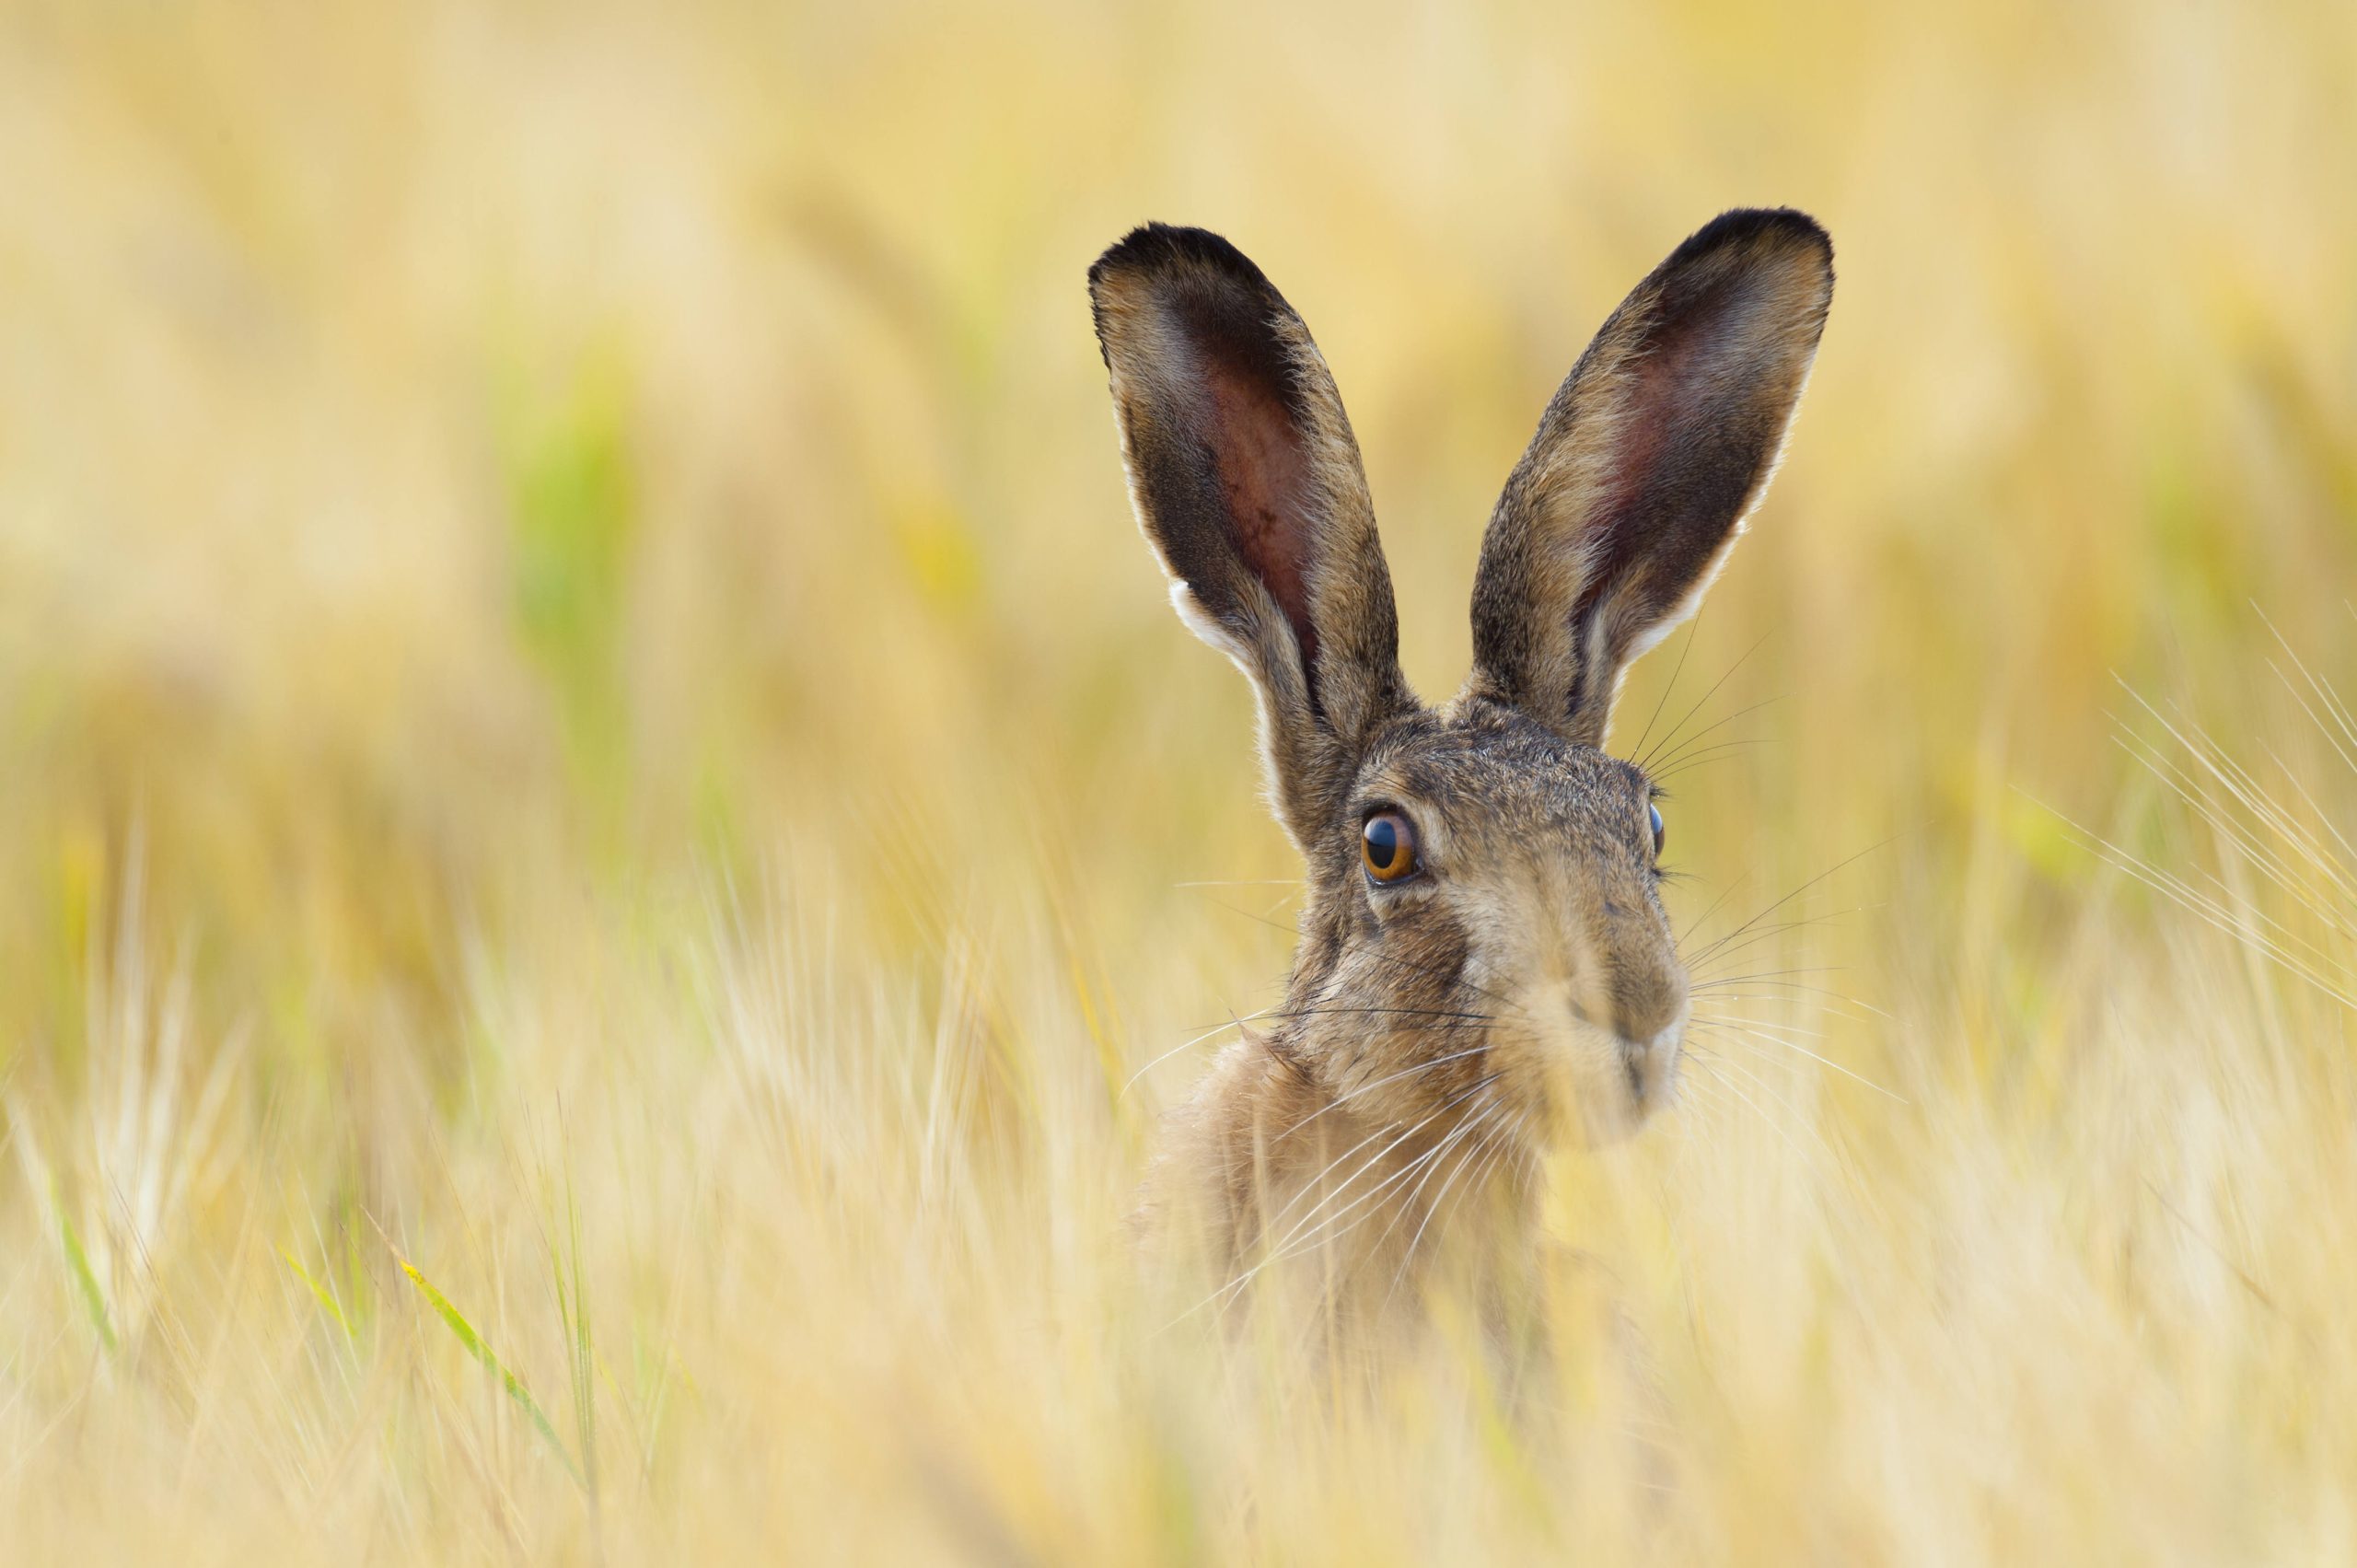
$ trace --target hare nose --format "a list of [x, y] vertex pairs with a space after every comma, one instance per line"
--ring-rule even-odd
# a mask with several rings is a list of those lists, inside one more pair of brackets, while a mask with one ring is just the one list
[[1611, 997], [1613, 1023], [1619, 1036], [1633, 1047], [1652, 1044], [1666, 1034], [1673, 1034], [1682, 1019], [1685, 1005], [1684, 986], [1664, 972], [1650, 975], [1616, 977]]

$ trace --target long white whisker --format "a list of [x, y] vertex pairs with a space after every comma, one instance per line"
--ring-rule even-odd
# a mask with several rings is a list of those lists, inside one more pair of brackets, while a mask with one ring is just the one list
[[[1808, 1134], [1827, 1158], [1838, 1166], [1841, 1163], [1839, 1155], [1826, 1139], [1789, 1100], [1760, 1077], [1730, 1056], [1719, 1055], [1715, 1058], [1719, 1064], [1741, 1075], [1777, 1105], [1789, 1121]], [[1813, 1163], [1808, 1156], [1789, 1137], [1782, 1121], [1768, 1115], [1729, 1080], [1722, 1080], [1725, 1086], [1757, 1111], [1764, 1121], [1803, 1163]]]
[[[1339, 1187], [1324, 1192], [1316, 1204], [1296, 1222], [1292, 1230], [1274, 1243], [1271, 1253], [1190, 1311], [1235, 1293], [1270, 1265], [1301, 1249], [1295, 1241], [1329, 1204], [1338, 1200], [1393, 1149], [1425, 1126], [1495, 1081], [1495, 1074], [1485, 1077], [1416, 1122], [1359, 1165]], [[1446, 1146], [1446, 1140], [1397, 1172], [1382, 1180], [1323, 1221], [1303, 1241], [1312, 1241], [1334, 1223], [1393, 1186]], [[1305, 1192], [1318, 1190], [1314, 1184], [1341, 1161], [1330, 1162]]]
[[1494, 1127], [1459, 1160], [1434, 1198], [1411, 1238], [1385, 1298], [1387, 1306], [1406, 1277], [1420, 1247], [1422, 1237], [1441, 1211], [1457, 1181], [1473, 1163], [1476, 1157], [1486, 1152], [1492, 1154], [1499, 1145], [1491, 1142], [1500, 1129]]
[[[1848, 1067], [1794, 1041], [1777, 1037], [1777, 1031], [1792, 1026], [1780, 1026], [1762, 1020], [1713, 1014], [1706, 1021], [1711, 1023], [1741, 1027], [1756, 1033], [1759, 1039], [1790, 1051], [1839, 1073], [1901, 1104], [1912, 1103], [1903, 1096]], [[1826, 1037], [1809, 1031], [1801, 1031], [1821, 1040]]]
[[1481, 1044], [1425, 1061], [1361, 1086], [1306, 1116], [1277, 1136], [1280, 1143], [1328, 1113], [1377, 1087], [1432, 1069], [1450, 1062], [1475, 1055], [1488, 1049], [1486, 1040]]
[[1175, 1056], [1219, 1035], [1229, 1029], [1241, 1028], [1244, 1024], [1264, 1016], [1257, 1014], [1244, 1018], [1231, 1020], [1196, 1036], [1176, 1047], [1151, 1059], [1127, 1079], [1117, 1093], [1117, 1099], [1124, 1097], [1148, 1072]]

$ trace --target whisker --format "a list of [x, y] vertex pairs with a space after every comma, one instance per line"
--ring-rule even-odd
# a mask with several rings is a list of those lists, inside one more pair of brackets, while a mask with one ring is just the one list
[[1649, 775], [1655, 783], [1663, 784], [1689, 772], [1724, 759], [1738, 751], [1767, 744], [1767, 738], [1746, 738], [1722, 741], [1680, 759], [1677, 764], [1657, 774]]
[[[1688, 957], [1689, 981], [1708, 982], [1724, 979], [1735, 963], [1773, 959], [1773, 953], [1749, 956], [1756, 947], [1777, 937], [1828, 925], [1858, 911], [1837, 911], [1827, 915], [1771, 924], [1700, 954]], [[1831, 966], [1799, 966], [1808, 968]]]
[[1694, 1104], [1730, 1113], [1734, 1110], [1733, 1103], [1725, 1095], [1724, 1084], [1712, 1064], [1712, 1054], [1695, 1046], [1691, 1063], [1697, 1074], [1680, 1077], [1680, 1094], [1691, 1096]]
[[[1330, 1159], [1303, 1184], [1302, 1189], [1269, 1221], [1271, 1229], [1314, 1191], [1318, 1191], [1320, 1183], [1360, 1149], [1392, 1132], [1399, 1123], [1387, 1121], [1380, 1124], [1357, 1143]], [[1397, 1145], [1406, 1135], [1421, 1129], [1439, 1114], [1478, 1092], [1487, 1083], [1494, 1081], [1496, 1074], [1479, 1081], [1433, 1113], [1425, 1117], [1355, 1168], [1343, 1184], [1344, 1190], [1376, 1161]], [[1339, 1191], [1320, 1200], [1321, 1203], [1339, 1195]], [[1306, 1125], [1307, 1119], [1295, 1126]]]
[[1492, 1016], [1480, 1013], [1444, 1009], [1374, 1006], [1314, 1006], [1298, 1009], [1272, 1009], [1258, 1016], [1295, 1019], [1330, 1016], [1391, 1016], [1433, 1018], [1487, 1024], [1496, 1022]]
[[[1681, 757], [1687, 755], [1708, 736], [1727, 726], [1783, 700], [1782, 696], [1774, 696], [1750, 704], [1713, 723], [1694, 734], [1680, 748], [1663, 758], [1659, 767], [1665, 770], [1674, 768]], [[1649, 776], [1657, 776], [1653, 769], [1646, 769]]]
[[1697, 612], [1689, 623], [1678, 661], [1662, 691], [1643, 731], [1631, 749], [1633, 753], [1642, 754], [1654, 727], [1681, 676], [1692, 651], [1701, 623], [1702, 607], [1698, 607]]
[[1341, 950], [1346, 955], [1354, 953], [1417, 973], [1443, 981], [1450, 986], [1463, 989], [1498, 1004], [1509, 1011], [1519, 1014], [1521, 1010], [1515, 999], [1487, 989], [1464, 978], [1461, 970], [1453, 972], [1436, 965], [1417, 962], [1401, 956], [1346, 943]]
[[[1367, 1007], [1362, 1008], [1332, 1008], [1295, 1010], [1267, 1009], [1232, 1019], [1196, 1035], [1145, 1063], [1123, 1083], [1116, 1098], [1124, 1097], [1144, 1075], [1164, 1062], [1229, 1029], [1271, 1018], [1294, 1019], [1330, 1015], [1385, 1015], [1436, 1018], [1460, 1023], [1490, 1023], [1486, 1015], [1422, 1009]], [[1405, 1037], [1450, 1032], [1446, 1028], [1393, 1029], [1394, 1036]]]
[[[1500, 1113], [1493, 1099], [1461, 1121], [1444, 1142], [1444, 1149], [1464, 1146], [1478, 1134], [1486, 1137], [1485, 1130]], [[1390, 1224], [1376, 1240], [1377, 1249], [1387, 1242], [1415, 1207], [1422, 1191], [1440, 1167], [1435, 1161], [1403, 1199]]]
[[[1276, 1251], [1224, 1288], [1223, 1294], [1238, 1288], [1269, 1266], [1301, 1250], [1303, 1245], [1317, 1238], [1318, 1234], [1415, 1171], [1448, 1144], [1446, 1139], [1374, 1187], [1328, 1218], [1297, 1245], [1295, 1238], [1329, 1204], [1338, 1199], [1383, 1157], [1425, 1126], [1497, 1081], [1498, 1074], [1482, 1078], [1399, 1134], [1382, 1149], [1361, 1163], [1341, 1185], [1328, 1192], [1275, 1244]], [[1348, 1153], [1329, 1164], [1304, 1190], [1303, 1195], [1317, 1189], [1317, 1185]], [[1293, 1205], [1289, 1203], [1284, 1213], [1289, 1213]], [[1275, 1217], [1282, 1221], [1283, 1212]]]
[[1857, 999], [1840, 995], [1819, 987], [1791, 981], [1787, 976], [1846, 972], [1849, 966], [1818, 965], [1794, 967], [1734, 975], [1718, 974], [1706, 982], [1691, 985], [1689, 989], [1699, 991], [1742, 983], [1777, 984], [1797, 989], [1814, 991], [1856, 1004]]
[[1176, 889], [1233, 888], [1250, 887], [1303, 887], [1306, 885], [1304, 879], [1272, 879], [1240, 880], [1192, 880], [1177, 882], [1170, 885]]
[[[1317, 1010], [1286, 1011], [1280, 1008], [1270, 1008], [1236, 1017], [1197, 1034], [1179, 1045], [1151, 1059], [1123, 1084], [1120, 1092], [1125, 1094], [1146, 1073], [1168, 1059], [1228, 1029], [1272, 1017], [1289, 1018], [1317, 1016]], [[1390, 1012], [1414, 1016], [1479, 1017], [1483, 1016], [1471, 1014], [1451, 1015], [1431, 1010], [1364, 1008], [1360, 1009], [1334, 1008], [1324, 1010], [1337, 1013], [1354, 1012], [1375, 1013]]]
[[[1422, 1191], [1450, 1150], [1462, 1144], [1492, 1114], [1494, 1107], [1483, 1107], [1472, 1116], [1465, 1119], [1436, 1145], [1414, 1161], [1400, 1174], [1404, 1176], [1422, 1168], [1413, 1189], [1393, 1208], [1392, 1219], [1369, 1250], [1368, 1255], [1378, 1253], [1407, 1214], [1412, 1212]], [[1382, 1207], [1371, 1208], [1326, 1240], [1329, 1246], [1337, 1245], [1382, 1214]], [[1317, 1330], [1313, 1323], [1309, 1330], [1313, 1335]]]
[[1684, 932], [1680, 933], [1677, 938], [1678, 947], [1682, 949], [1704, 922], [1733, 895], [1736, 889], [1741, 885], [1744, 878], [1738, 877], [1736, 881], [1728, 885], [1700, 915], [1696, 916]]
[[[1771, 1116], [1729, 1079], [1721, 1076], [1713, 1070], [1712, 1074], [1721, 1086], [1747, 1108], [1782, 1142], [1794, 1156], [1806, 1165], [1814, 1165], [1812, 1158], [1791, 1137], [1778, 1119]], [[1764, 1093], [1771, 1093], [1763, 1082], [1731, 1059], [1713, 1052], [1709, 1056], [1716, 1065], [1739, 1072]], [[1811, 1131], [1813, 1135], [1828, 1157], [1839, 1162], [1838, 1157], [1821, 1135]], [[1790, 1118], [1799, 1120], [1790, 1105], [1771, 1094]]]
[[1836, 921], [1879, 906], [1860, 905], [1846, 909], [1794, 917], [1760, 925], [1754, 921], [1734, 929], [1688, 955], [1689, 965], [1700, 968], [1711, 959], [1739, 952], [1769, 936], [1830, 924]]
[[1531, 1185], [1531, 1163], [1519, 1143], [1529, 1117], [1527, 1112], [1518, 1113], [1502, 1141], [1496, 1164], [1512, 1171], [1517, 1194], [1528, 1198]]
[[1817, 966], [1789, 970], [1762, 972], [1747, 975], [1716, 977], [1701, 982], [1689, 984], [1689, 993], [1713, 999], [1748, 998], [1749, 993], [1738, 988], [1755, 986], [1770, 992], [1784, 993], [1783, 1000], [1805, 997], [1819, 999], [1818, 1005], [1833, 1016], [1854, 1019], [1854, 1016], [1831, 1004], [1852, 1007], [1888, 1022], [1894, 1016], [1865, 1000], [1829, 987], [1787, 978], [1788, 974], [1847, 972], [1844, 966]]
[[[1339, 1211], [1298, 1242], [1291, 1242], [1290, 1234], [1277, 1253], [1265, 1261], [1272, 1263], [1298, 1255], [1321, 1243], [1332, 1246], [1385, 1213], [1384, 1206], [1365, 1207], [1387, 1190], [1423, 1172], [1427, 1176], [1462, 1133], [1462, 1125], [1444, 1135], [1434, 1146], [1415, 1156], [1407, 1165]], [[1364, 1213], [1329, 1236], [1320, 1234], [1350, 1214], [1364, 1207]], [[1314, 1209], [1295, 1228], [1315, 1217], [1318, 1211]]]
[[1247, 1019], [1233, 1019], [1228, 1022], [1205, 1031], [1155, 1057], [1144, 1064], [1122, 1084], [1116, 1096], [1117, 1101], [1125, 1096], [1144, 1076], [1164, 1062], [1229, 1029], [1242, 1027]]
[[[1765, 643], [1768, 637], [1764, 634], [1746, 650], [1678, 721], [1663, 741], [1655, 747], [1657, 751], [1674, 743], [1686, 724], [1690, 721], [1725, 683]], [[1634, 764], [1642, 772], [1649, 772], [1647, 759], [1640, 758]]]
[[1736, 927], [1686, 955], [1686, 960], [1690, 970], [1699, 971], [1713, 958], [1742, 950], [1756, 941], [1766, 937], [1829, 923], [1843, 911], [1836, 913], [1806, 916], [1759, 925], [1751, 922]]
[[1766, 1028], [1773, 1028], [1818, 1040], [1827, 1038], [1823, 1032], [1795, 1024], [1780, 1024], [1773, 1021], [1720, 1013], [1706, 1013], [1693, 1016], [1696, 1020], [1720, 1024], [1755, 1026]]
[[1800, 885], [1694, 956], [1697, 960], [1717, 950], [1730, 941], [1750, 930], [1768, 916], [1859, 860], [1885, 847], [1893, 841], [1887, 838], [1856, 853]]
[[1450, 1062], [1478, 1054], [1488, 1048], [1486, 1041], [1481, 1044], [1419, 1063], [1364, 1085], [1320, 1108], [1282, 1132], [1273, 1142], [1282, 1142], [1313, 1121], [1376, 1087], [1428, 1071]]
[[[1473, 1144], [1451, 1170], [1428, 1207], [1411, 1237], [1385, 1297], [1387, 1307], [1404, 1280], [1420, 1248], [1422, 1237], [1440, 1213], [1456, 1183], [1487, 1145], [1489, 1134], [1485, 1133], [1480, 1141]], [[1412, 1205], [1417, 1195], [1411, 1193], [1408, 1202]]]
[[1793, 1005], [1805, 1001], [1816, 1015], [1862, 1025], [1889, 1021], [1889, 1015], [1869, 1008], [1873, 1019], [1838, 1005], [1843, 999], [1820, 988], [1794, 986], [1789, 982], [1763, 981], [1759, 991], [1712, 989], [1712, 994], [1701, 999], [1708, 1005], [1690, 1007], [1689, 1017], [1709, 1020], [1727, 1016], [1716, 1009], [1732, 1005]]
[[[1760, 1032], [1756, 1037], [1805, 1057], [1846, 1076], [1901, 1104], [1911, 1104], [1907, 1098], [1850, 1068], [1791, 1040], [1779, 1038], [1769, 1032], [1781, 1028], [1761, 1020], [1744, 1018], [1715, 1017], [1706, 1021], [1710, 1024], [1743, 1026]], [[1822, 1034], [1812, 1036], [1823, 1040]]]
[[[1840, 1156], [1808, 1118], [1805, 1117], [1795, 1106], [1764, 1079], [1730, 1056], [1713, 1053], [1717, 1063], [1740, 1075], [1777, 1105], [1786, 1114], [1783, 1121], [1760, 1112], [1763, 1121], [1787, 1145], [1796, 1156], [1807, 1161], [1808, 1157], [1785, 1132], [1787, 1122], [1805, 1132], [1828, 1159], [1837, 1166], [1841, 1164]], [[1723, 1080], [1728, 1089], [1748, 1104], [1752, 1103], [1731, 1080]]]
[[[1497, 1003], [1511, 1011], [1519, 1011], [1514, 999], [1489, 990], [1464, 978], [1461, 972], [1449, 973], [1434, 965], [1421, 964], [1399, 955], [1390, 954], [1346, 942], [1341, 949], [1342, 954], [1355, 953], [1418, 973], [1438, 979]], [[1213, 904], [1226, 912], [1290, 935], [1299, 935], [1297, 929], [1261, 915], [1257, 915], [1219, 900], [1212, 900]]]

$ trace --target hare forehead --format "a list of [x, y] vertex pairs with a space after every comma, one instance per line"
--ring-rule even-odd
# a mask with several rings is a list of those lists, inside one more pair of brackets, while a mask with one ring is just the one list
[[1437, 819], [1427, 826], [1465, 851], [1528, 847], [1599, 836], [1615, 844], [1631, 838], [1643, 816], [1647, 785], [1640, 771], [1594, 748], [1568, 742], [1536, 723], [1492, 710], [1464, 717], [1432, 716], [1404, 729], [1376, 749], [1361, 775], [1359, 794], [1366, 801], [1420, 806]]

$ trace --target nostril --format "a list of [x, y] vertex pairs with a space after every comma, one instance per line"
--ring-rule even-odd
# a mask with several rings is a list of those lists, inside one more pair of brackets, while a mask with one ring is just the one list
[[1644, 1048], [1676, 1032], [1681, 1020], [1683, 1000], [1662, 997], [1650, 999], [1641, 1005], [1631, 1005], [1625, 1003], [1616, 1008], [1616, 1031], [1623, 1041], [1634, 1042], [1633, 1048]]
[[1625, 1061], [1640, 1062], [1666, 1056], [1676, 1051], [1680, 1042], [1682, 1031], [1678, 1025], [1673, 1024], [1647, 1038], [1631, 1038], [1626, 1035], [1616, 1035], [1615, 1040]]

